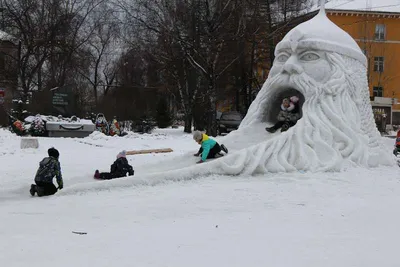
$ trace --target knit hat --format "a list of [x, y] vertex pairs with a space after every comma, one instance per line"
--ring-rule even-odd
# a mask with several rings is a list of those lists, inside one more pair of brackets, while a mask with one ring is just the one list
[[53, 147], [49, 149], [48, 150], [48, 155], [51, 157], [53, 157], [57, 159], [59, 158], [59, 151]]
[[126, 151], [124, 150], [122, 151], [117, 155], [117, 159], [123, 157], [125, 158], [126, 156]]
[[199, 141], [201, 141], [203, 137], [202, 138], [202, 133], [199, 131], [194, 131], [193, 134], [193, 139], [198, 142]]
[[292, 96], [291, 98], [290, 96], [290, 101], [294, 103], [297, 103], [299, 100], [300, 99], [296, 96]]

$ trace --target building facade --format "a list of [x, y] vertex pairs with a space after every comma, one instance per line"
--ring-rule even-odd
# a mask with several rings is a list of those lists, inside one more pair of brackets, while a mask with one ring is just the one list
[[327, 10], [328, 16], [332, 21], [352, 36], [357, 42], [367, 57], [368, 61], [368, 78], [371, 96], [373, 102], [375, 97], [393, 98], [393, 109], [399, 110], [400, 106], [395, 99], [400, 99], [400, 69], [398, 68], [400, 61], [400, 13], [395, 13], [371, 11], [330, 10]]

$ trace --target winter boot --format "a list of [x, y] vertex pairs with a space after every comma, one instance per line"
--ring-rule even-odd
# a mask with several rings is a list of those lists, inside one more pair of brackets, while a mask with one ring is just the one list
[[96, 170], [94, 176], [95, 179], [100, 179], [100, 175], [99, 170]]
[[275, 133], [277, 129], [273, 127], [267, 127], [266, 130], [267, 131], [270, 133]]
[[283, 124], [281, 128], [281, 132], [283, 132], [287, 131], [290, 127], [291, 126], [287, 123], [286, 123], [284, 124]]
[[40, 187], [36, 185], [35, 188], [35, 190], [37, 194], [39, 197], [44, 196], [44, 187]]
[[228, 150], [225, 145], [221, 144], [221, 146], [220, 146], [222, 150], [223, 151], [227, 154], [228, 154]]
[[30, 193], [33, 197], [34, 196], [36, 192], [36, 185], [35, 184], [31, 184]]

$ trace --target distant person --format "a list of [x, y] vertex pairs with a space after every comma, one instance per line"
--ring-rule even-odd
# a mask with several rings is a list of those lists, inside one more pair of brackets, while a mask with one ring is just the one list
[[299, 101], [299, 97], [293, 96], [289, 99], [290, 98], [284, 98], [280, 107], [280, 111], [277, 118], [278, 120], [276, 124], [275, 122], [275, 125], [271, 127], [267, 127], [266, 130], [271, 133], [277, 132], [276, 131], [280, 128], [281, 128], [281, 132], [284, 132], [288, 130], [288, 129], [296, 124], [298, 119], [300, 119], [300, 109], [298, 101]]
[[395, 148], [393, 152], [395, 156], [397, 156], [400, 150], [400, 128], [397, 133], [396, 139], [395, 142]]
[[[63, 188], [63, 181], [62, 177], [60, 164], [59, 159], [59, 154], [58, 150], [54, 148], [50, 148], [48, 151], [48, 157], [45, 158], [40, 162], [38, 170], [35, 177], [35, 184], [31, 185], [30, 193], [33, 197], [36, 192], [39, 197], [43, 196], [54, 195], [58, 190]], [[53, 179], [55, 176], [58, 185], [58, 189], [53, 183]]]
[[196, 163], [202, 163], [206, 161], [208, 159], [215, 158], [223, 156], [221, 152], [221, 150], [225, 152], [227, 155], [228, 151], [228, 150], [223, 144], [219, 145], [216, 141], [212, 139], [207, 135], [198, 131], [194, 131], [193, 135], [193, 139], [199, 144], [201, 145], [201, 146], [199, 150], [194, 156], [199, 157], [197, 156], [201, 156], [201, 160]]
[[110, 172], [104, 172], [100, 173], [97, 169], [95, 172], [94, 177], [96, 179], [108, 180], [116, 178], [126, 177], [127, 175], [132, 176], [134, 175], [134, 171], [132, 166], [129, 164], [127, 159], [126, 158], [126, 151], [124, 150], [117, 155], [117, 158], [113, 164], [111, 165]]

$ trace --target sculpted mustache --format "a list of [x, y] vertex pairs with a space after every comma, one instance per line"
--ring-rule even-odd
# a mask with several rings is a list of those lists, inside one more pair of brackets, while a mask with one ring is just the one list
[[288, 86], [292, 87], [302, 93], [305, 97], [310, 96], [314, 94], [318, 94], [318, 93], [321, 89], [319, 84], [311, 78], [311, 77], [304, 73], [300, 73], [302, 74], [279, 74], [272, 78], [270, 85], [271, 88], [278, 88], [275, 90], [281, 90], [283, 85], [284, 86]]

